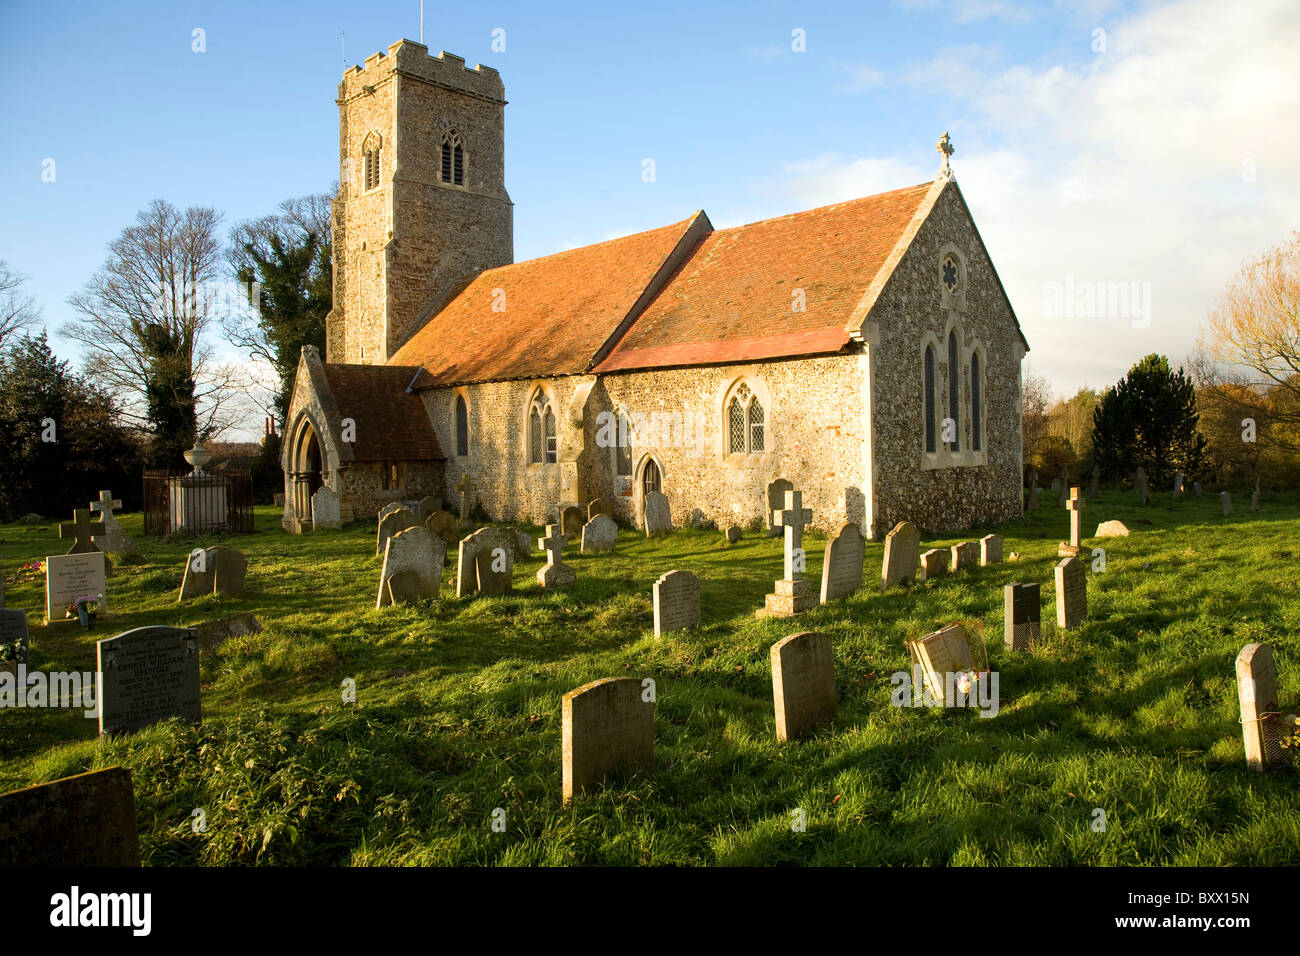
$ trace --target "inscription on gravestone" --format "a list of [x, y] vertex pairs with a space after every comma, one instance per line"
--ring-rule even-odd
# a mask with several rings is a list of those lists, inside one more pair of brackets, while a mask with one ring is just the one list
[[0, 608], [0, 661], [8, 660], [24, 664], [27, 660], [29, 634], [26, 610]]
[[700, 617], [700, 583], [698, 577], [689, 571], [673, 570], [662, 575], [653, 585], [654, 634], [658, 637], [669, 631], [689, 629], [698, 625]]
[[1058, 563], [1054, 569], [1057, 613], [1057, 626], [1063, 629], [1071, 629], [1082, 623], [1087, 617], [1087, 602], [1086, 573], [1083, 561], [1076, 557], [1067, 557]]
[[861, 586], [865, 551], [865, 539], [854, 522], [846, 522], [839, 530], [835, 537], [829, 540], [825, 547], [820, 593], [820, 603], [825, 604], [829, 601], [851, 594]]
[[919, 530], [910, 522], [904, 521], [899, 523], [886, 535], [882, 565], [881, 590], [885, 591], [889, 587], [907, 580], [915, 580], [919, 561]]
[[829, 635], [804, 631], [785, 638], [772, 646], [770, 653], [777, 738], [783, 741], [797, 739], [808, 734], [819, 724], [834, 720], [836, 713], [836, 698], [832, 641]]
[[634, 678], [607, 678], [586, 684], [564, 695], [562, 703], [562, 800], [567, 804], [578, 793], [601, 782], [618, 767], [628, 765], [647, 771], [653, 770], [653, 699], [645, 699], [641, 681]]
[[46, 556], [46, 622], [63, 621], [66, 608], [81, 596], [91, 594], [103, 594], [105, 599], [99, 603], [99, 612], [102, 616], [109, 606], [105, 583], [106, 570], [104, 553], [100, 552], [85, 554], [73, 554]]
[[156, 626], [138, 628], [98, 642], [98, 698], [100, 735], [133, 731], [171, 717], [178, 717], [194, 722], [201, 722], [198, 635], [195, 629]]

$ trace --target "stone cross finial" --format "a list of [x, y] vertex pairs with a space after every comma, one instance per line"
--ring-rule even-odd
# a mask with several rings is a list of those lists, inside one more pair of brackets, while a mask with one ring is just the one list
[[568, 538], [561, 533], [559, 525], [549, 523], [546, 527], [546, 537], [538, 539], [538, 547], [547, 553], [547, 560], [549, 564], [558, 565], [562, 563], [562, 549]]
[[952, 144], [949, 135], [946, 130], [936, 144], [936, 149], [941, 152], [942, 156], [940, 175], [947, 176], [951, 174], [951, 169], [949, 160], [955, 149]]
[[812, 511], [802, 507], [802, 493], [798, 491], [786, 491], [785, 496], [786, 509], [773, 512], [774, 525], [785, 529], [784, 579], [794, 581], [802, 578], [802, 572], [795, 570], [794, 552], [802, 547], [803, 526], [810, 523], [812, 519]]
[[99, 499], [89, 503], [89, 510], [112, 518], [113, 512], [122, 508], [122, 500], [112, 498], [111, 490], [101, 490], [99, 494]]
[[105, 524], [101, 521], [91, 521], [91, 512], [87, 509], [74, 509], [74, 520], [70, 522], [64, 522], [59, 524], [59, 538], [76, 538], [73, 546], [67, 553], [71, 554], [80, 553], [94, 553], [99, 550], [91, 542], [92, 535], [103, 534], [106, 529]]

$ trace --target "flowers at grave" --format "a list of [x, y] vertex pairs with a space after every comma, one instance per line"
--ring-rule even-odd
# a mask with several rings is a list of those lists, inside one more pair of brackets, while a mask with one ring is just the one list
[[77, 597], [75, 603], [68, 605], [64, 616], [68, 618], [80, 617], [84, 614], [93, 615], [97, 613], [99, 603], [103, 600], [103, 594], [88, 594]]
[[21, 583], [43, 577], [45, 573], [45, 561], [39, 560], [20, 565], [15, 571], [14, 576], [10, 579], [10, 583]]

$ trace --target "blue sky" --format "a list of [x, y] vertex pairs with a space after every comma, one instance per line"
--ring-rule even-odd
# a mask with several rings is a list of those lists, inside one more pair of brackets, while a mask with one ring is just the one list
[[[1014, 0], [902, 0], [890, 3], [425, 4], [425, 43], [500, 69], [506, 88], [507, 187], [515, 203], [515, 253], [519, 260], [672, 222], [702, 207], [722, 227], [930, 179], [937, 168], [936, 138], [948, 129], [957, 148], [952, 164], [1031, 343], [1030, 365], [1061, 393], [1111, 383], [1144, 353], [1158, 349], [1181, 361], [1215, 298], [1245, 256], [1260, 254], [1300, 225], [1297, 177], [1300, 4], [1267, 0], [1226, 8], [1216, 3], [1019, 3]], [[338, 177], [336, 88], [345, 59], [350, 66], [402, 37], [419, 38], [419, 3], [157, 3], [57, 4], [0, 2], [0, 72], [6, 92], [0, 158], [0, 257], [27, 276], [52, 332], [73, 315], [65, 300], [103, 262], [106, 244], [153, 198], [220, 208], [228, 223], [270, 212], [284, 198], [325, 190]], [[1055, 305], [1062, 290], [1106, 282], [1146, 283], [1151, 308], [1147, 316], [1063, 315]], [[193, 29], [205, 30], [206, 53], [191, 51]], [[656, 160], [656, 182], [641, 180], [644, 158]], [[493, 29], [505, 29], [506, 51], [491, 50]], [[42, 161], [55, 160], [55, 182], [41, 182]], [[806, 53], [792, 51], [793, 30], [806, 34]]]

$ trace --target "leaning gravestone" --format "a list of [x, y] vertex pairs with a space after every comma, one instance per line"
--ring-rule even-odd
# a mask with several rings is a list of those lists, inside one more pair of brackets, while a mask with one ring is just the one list
[[828, 542], [825, 547], [820, 593], [820, 603], [825, 604], [832, 600], [843, 597], [857, 590], [862, 585], [865, 545], [865, 539], [855, 522], [846, 522]]
[[645, 497], [643, 512], [643, 522], [646, 535], [651, 536], [672, 531], [671, 512], [669, 501], [666, 496], [659, 492], [649, 492]]
[[1027, 650], [1039, 640], [1041, 627], [1041, 609], [1040, 586], [1037, 582], [1031, 583], [1012, 582], [1004, 587], [1004, 640], [1006, 648], [1014, 650]]
[[784, 507], [786, 493], [795, 489], [792, 482], [783, 478], [777, 478], [767, 485], [765, 496], [766, 507], [765, 512], [769, 537], [778, 537], [783, 533], [783, 529], [775, 523], [773, 515]]
[[512, 575], [515, 549], [514, 533], [509, 529], [486, 527], [473, 532], [459, 542], [456, 590], [457, 597], [463, 597], [479, 592], [478, 555], [483, 551], [499, 563], [505, 557], [505, 573]]
[[437, 596], [445, 557], [445, 543], [425, 527], [418, 525], [394, 535], [388, 540], [382, 568], [376, 608], [382, 608], [395, 603], [407, 603]]
[[341, 514], [338, 496], [326, 485], [322, 485], [311, 497], [312, 526], [314, 530], [332, 530], [341, 528]]
[[614, 552], [617, 535], [617, 524], [606, 514], [598, 513], [583, 526], [581, 532], [581, 553], [605, 552]]
[[700, 583], [698, 578], [689, 571], [673, 570], [662, 575], [653, 585], [654, 634], [657, 638], [668, 632], [693, 628], [700, 623]]
[[836, 697], [832, 641], [829, 635], [810, 632], [804, 632], [786, 637], [771, 647], [770, 654], [777, 739], [784, 741], [797, 739], [810, 733], [819, 724], [834, 721], [836, 714]]
[[612, 518], [613, 512], [612, 508], [608, 500], [603, 497], [599, 497], [589, 502], [587, 506], [587, 522], [592, 521], [599, 513]]
[[98, 606], [101, 615], [107, 611], [108, 597], [105, 584], [106, 576], [105, 555], [101, 552], [46, 556], [46, 624], [64, 620], [66, 608], [76, 602], [79, 597], [86, 595], [104, 595]]
[[99, 681], [98, 688], [99, 727], [101, 735], [133, 731], [175, 716], [196, 723], [201, 722], [198, 634], [194, 629], [153, 626], [134, 629], [97, 643]]
[[601, 783], [620, 766], [632, 766], [645, 771], [653, 771], [653, 697], [644, 694], [641, 680], [633, 678], [607, 678], [586, 684], [564, 695], [562, 705], [562, 799], [566, 805], [578, 794]]
[[398, 533], [420, 524], [414, 513], [407, 508], [402, 506], [382, 516], [379, 523], [376, 541], [376, 556], [382, 556], [389, 538]]
[[1232, 502], [1230, 493], [1226, 490], [1220, 492], [1220, 499], [1222, 515], [1226, 517], [1232, 515]]
[[580, 538], [583, 524], [582, 510], [575, 506], [567, 506], [560, 510], [560, 532], [567, 538], [571, 540]]
[[961, 625], [953, 624], [931, 633], [923, 638], [905, 642], [911, 658], [920, 669], [933, 697], [937, 700], [947, 700], [946, 689], [951, 675], [981, 671], [987, 669], [986, 652]]
[[1244, 740], [1246, 762], [1249, 768], [1262, 771], [1282, 766], [1288, 762], [1289, 752], [1279, 745], [1288, 730], [1283, 724], [1277, 700], [1276, 678], [1271, 645], [1254, 643], [1245, 646], [1236, 659], [1236, 675], [1239, 694], [1240, 718]]
[[990, 534], [980, 539], [980, 565], [985, 566], [1002, 562], [1003, 539], [1000, 535]]
[[457, 543], [460, 538], [458, 523], [455, 517], [445, 510], [436, 510], [425, 519], [424, 525], [427, 529], [439, 537], [449, 546]]
[[28, 648], [29, 634], [26, 610], [0, 608], [0, 651], [7, 651], [0, 655], [0, 661], [8, 660], [17, 663], [26, 663], [28, 659]]
[[975, 565], [978, 559], [977, 546], [972, 542], [962, 542], [951, 547], [951, 570], [955, 572]]
[[130, 771], [122, 767], [113, 767], [68, 777], [0, 795], [0, 867], [136, 867], [140, 865], [138, 826]]
[[1054, 570], [1056, 598], [1057, 624], [1060, 629], [1071, 629], [1082, 623], [1087, 617], [1087, 602], [1086, 573], [1083, 561], [1077, 557], [1067, 557], [1058, 563]]
[[919, 581], [927, 581], [946, 574], [948, 570], [948, 552], [943, 549], [930, 549], [920, 555], [920, 568]]

